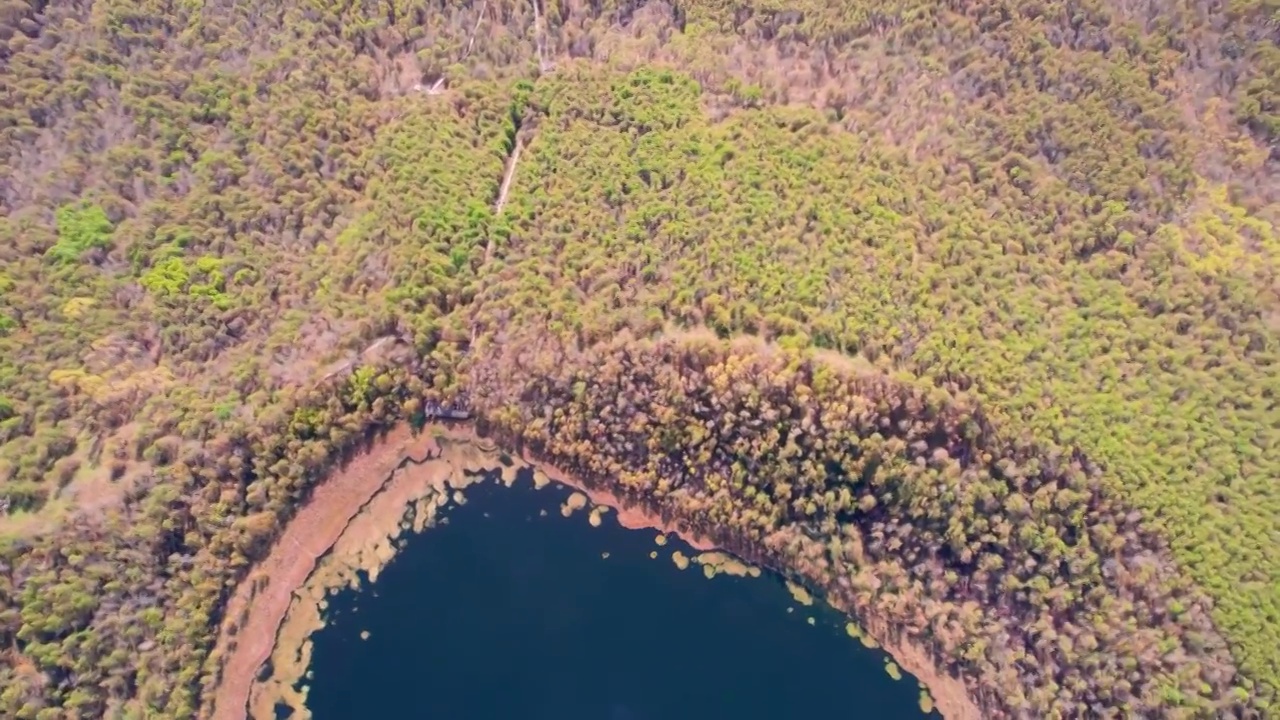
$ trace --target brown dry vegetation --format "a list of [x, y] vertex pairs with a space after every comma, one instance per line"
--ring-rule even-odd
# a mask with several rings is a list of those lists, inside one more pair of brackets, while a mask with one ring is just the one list
[[270, 553], [242, 580], [226, 606], [219, 641], [209, 658], [217, 679], [217, 689], [212, 698], [213, 717], [230, 719], [242, 716], [249, 697], [249, 688], [262, 663], [270, 656], [279, 625], [296, 589], [306, 581], [318, 559], [333, 546], [356, 514], [380, 491], [394, 471], [407, 462], [422, 463], [440, 451], [431, 435], [411, 435], [403, 425], [380, 438], [376, 447], [364, 451], [344, 464], [321, 485], [276, 540]]
[[[0, 5], [0, 508], [0, 714], [21, 718], [195, 715], [210, 695], [210, 651], [234, 587], [267, 552], [332, 463], [379, 429], [461, 406], [503, 442], [704, 531], [738, 552], [790, 568], [858, 608], [879, 613], [964, 682], [987, 716], [1265, 716], [1280, 689], [1279, 447], [1280, 241], [1276, 236], [1277, 14], [1268, 2], [955, 2], [797, 3], [360, 2], [342, 5], [13, 0]], [[649, 340], [669, 329], [707, 328], [707, 338]], [[523, 148], [499, 215], [506, 158]], [[871, 564], [854, 568], [842, 549], [864, 545]], [[739, 334], [769, 340], [775, 349], [728, 343]]]

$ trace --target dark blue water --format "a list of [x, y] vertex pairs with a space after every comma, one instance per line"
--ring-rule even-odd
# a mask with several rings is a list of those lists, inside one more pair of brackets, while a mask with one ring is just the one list
[[800, 606], [777, 578], [706, 577], [697, 563], [682, 571], [671, 560], [672, 551], [698, 554], [676, 539], [657, 547], [654, 532], [622, 529], [609, 513], [600, 527], [590, 527], [585, 509], [565, 520], [558, 509], [570, 492], [555, 485], [537, 491], [523, 478], [511, 489], [490, 481], [467, 489], [467, 503], [447, 509], [448, 524], [411, 536], [406, 548], [384, 569], [376, 584], [330, 598], [328, 627], [316, 634], [308, 705], [316, 720], [411, 718], [442, 720], [689, 720], [840, 718], [921, 718], [918, 683], [909, 674], [895, 682], [885, 673], [883, 652], [866, 648], [844, 632], [845, 619], [828, 608]]

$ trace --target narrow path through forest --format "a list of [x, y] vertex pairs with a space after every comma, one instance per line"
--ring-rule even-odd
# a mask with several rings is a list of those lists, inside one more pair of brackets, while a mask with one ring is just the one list
[[474, 46], [475, 38], [479, 27], [487, 10], [488, 0], [485, 0], [481, 7], [471, 31], [467, 46], [462, 56], [462, 60], [465, 60], [471, 53]]
[[[522, 139], [517, 134], [512, 152], [507, 160], [504, 174], [494, 208], [495, 217], [500, 216], [503, 211], [509, 195], [510, 190], [522, 149]], [[494, 246], [494, 238], [491, 234], [486, 245], [484, 264], [488, 264], [491, 258]]]
[[[507, 201], [523, 145], [522, 140], [517, 132], [514, 145], [511, 153], [507, 159], [504, 174], [494, 206], [494, 218], [501, 216]], [[486, 244], [484, 258], [478, 272], [482, 272], [491, 260], [494, 249], [494, 235], [490, 234]], [[475, 342], [478, 328], [473, 322], [470, 340], [472, 346]]]
[[545, 58], [544, 39], [542, 28], [541, 13], [539, 5], [539, 0], [532, 0], [534, 15], [534, 21], [535, 41], [540, 73], [545, 74], [549, 69]]
[[[488, 0], [485, 0], [480, 9], [469, 35], [468, 41], [466, 47], [457, 61], [461, 63], [467, 59], [472, 52], [478, 30], [484, 18], [488, 5]], [[442, 93], [446, 78], [443, 74], [425, 91], [429, 95], [438, 95]], [[417, 88], [422, 89], [420, 84]]]

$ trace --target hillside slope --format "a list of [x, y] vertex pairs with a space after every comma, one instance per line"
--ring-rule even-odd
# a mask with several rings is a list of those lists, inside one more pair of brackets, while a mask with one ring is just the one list
[[[375, 429], [443, 403], [468, 406], [488, 431], [716, 533], [745, 554], [762, 555], [929, 644], [942, 668], [961, 677], [992, 716], [1269, 715], [1280, 683], [1280, 559], [1280, 408], [1280, 240], [1277, 236], [1280, 10], [1264, 2], [827, 3], [381, 3], [305, 4], [9, 1], [0, 12], [0, 642], [0, 713], [12, 717], [193, 716], [217, 671], [209, 653], [223, 601], [328, 466]], [[494, 207], [514, 148], [522, 148], [501, 213]]]

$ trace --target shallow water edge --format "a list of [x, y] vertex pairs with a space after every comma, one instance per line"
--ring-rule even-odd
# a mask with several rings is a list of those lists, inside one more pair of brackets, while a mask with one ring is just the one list
[[[700, 552], [716, 550], [715, 543], [688, 528], [631, 505], [607, 490], [590, 488], [549, 464], [502, 453], [492, 442], [477, 435], [469, 424], [431, 425], [416, 435], [401, 423], [322, 482], [281, 535], [266, 558], [239, 584], [228, 605], [209, 667], [217, 668], [217, 682], [202, 717], [231, 720], [247, 717], [272, 718], [277, 702], [300, 709], [306, 699], [294, 689], [310, 662], [310, 635], [321, 627], [326, 594], [358, 583], [358, 572], [366, 573], [371, 581], [396, 552], [395, 540], [404, 529], [421, 530], [435, 522], [435, 512], [466, 485], [481, 479], [486, 472], [501, 471], [503, 481], [510, 486], [521, 467], [533, 469], [535, 486], [555, 481], [581, 493], [562, 510], [568, 514], [581, 507], [612, 509], [623, 528], [648, 528], [676, 535]], [[894, 639], [885, 624], [863, 614], [859, 619], [865, 635], [883, 647], [898, 664], [926, 685], [937, 709], [946, 718], [977, 720], [982, 717], [959, 678], [938, 670], [924, 647], [909, 640]], [[850, 610], [833, 597], [827, 600], [847, 615]], [[271, 671], [265, 681], [257, 680], [269, 660]]]

